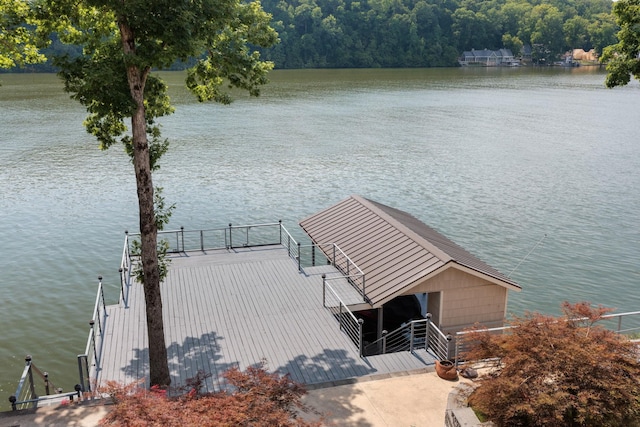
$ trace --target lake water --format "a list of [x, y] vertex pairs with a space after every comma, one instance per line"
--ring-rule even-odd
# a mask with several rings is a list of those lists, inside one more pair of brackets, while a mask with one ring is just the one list
[[[604, 88], [604, 73], [596, 69], [519, 69], [326, 70], [276, 71], [259, 99], [239, 95], [231, 106], [196, 103], [181, 86], [182, 73], [165, 73], [177, 111], [162, 121], [164, 134], [172, 144], [155, 179], [169, 201], [177, 206], [169, 227], [191, 229], [282, 220], [296, 237], [303, 237], [296, 222], [355, 193], [411, 213], [522, 284], [523, 292], [510, 294], [509, 311], [519, 315], [528, 310], [558, 314], [560, 301], [589, 301], [616, 308], [616, 313], [640, 309], [640, 144], [638, 140], [640, 89], [637, 83], [612, 90]], [[132, 166], [120, 146], [102, 153], [83, 127], [84, 109], [62, 92], [62, 86], [54, 75], [0, 75], [0, 284], [0, 411], [9, 409], [7, 398], [14, 390], [28, 353], [55, 383], [70, 391], [77, 380], [76, 354], [83, 353], [99, 275], [103, 276], [109, 302], [116, 302], [119, 290], [118, 267], [125, 230], [137, 230], [137, 204]]]

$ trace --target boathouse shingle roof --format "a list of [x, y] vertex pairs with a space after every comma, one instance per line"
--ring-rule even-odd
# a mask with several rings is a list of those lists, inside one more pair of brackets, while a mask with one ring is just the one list
[[483, 278], [492, 283], [515, 290], [521, 289], [516, 283], [440, 233], [417, 219], [408, 213], [362, 197], [354, 195], [300, 222], [301, 226], [316, 244], [336, 243], [366, 275], [366, 295], [373, 307], [378, 307], [397, 296], [407, 292], [418, 283], [450, 267], [458, 268]]

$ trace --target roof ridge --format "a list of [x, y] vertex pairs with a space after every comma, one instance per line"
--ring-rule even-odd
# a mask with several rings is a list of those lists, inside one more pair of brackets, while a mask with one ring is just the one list
[[360, 203], [375, 211], [375, 213], [382, 217], [390, 224], [403, 233], [417, 244], [431, 253], [443, 262], [457, 261], [452, 256], [442, 249], [414, 231], [384, 210], [382, 207], [394, 210], [410, 216], [416, 220], [419, 220], [406, 212], [398, 210], [378, 202], [356, 195], [352, 195], [351, 197]]

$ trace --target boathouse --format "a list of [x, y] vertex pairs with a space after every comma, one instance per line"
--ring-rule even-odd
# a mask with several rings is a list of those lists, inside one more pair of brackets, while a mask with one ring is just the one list
[[[446, 237], [408, 213], [359, 196], [354, 195], [300, 222], [301, 226], [314, 243], [322, 247], [324, 242], [332, 242], [342, 249], [363, 272], [366, 280], [365, 299], [372, 309], [380, 310], [379, 320], [380, 326], [384, 306], [399, 296], [414, 295], [426, 295], [426, 311], [432, 315], [432, 322], [445, 333], [454, 333], [479, 322], [488, 327], [502, 326], [505, 318], [509, 291], [521, 291], [519, 285]], [[356, 311], [364, 307], [352, 307]]]
[[[433, 365], [435, 360], [453, 357], [451, 338], [446, 335], [478, 321], [491, 326], [503, 323], [509, 290], [520, 290], [517, 284], [407, 213], [358, 196], [352, 196], [299, 222], [313, 242], [297, 242], [281, 222], [223, 227], [203, 230], [166, 230], [158, 236], [167, 243], [170, 262], [166, 278], [161, 287], [165, 336], [172, 384], [181, 385], [201, 371], [212, 375], [204, 384], [208, 391], [226, 388], [224, 372], [233, 366], [242, 369], [267, 361], [268, 367], [308, 386], [332, 383], [357, 377], [423, 371]], [[133, 273], [139, 260], [132, 249], [136, 234], [126, 234], [122, 256], [119, 302], [107, 306], [102, 284], [99, 284], [85, 353], [78, 356], [81, 389], [87, 391], [110, 380], [125, 383], [148, 379], [149, 359], [143, 287], [135, 282]], [[391, 317], [387, 311], [405, 297], [415, 301], [420, 294], [427, 303], [416, 317], [413, 312], [400, 310], [401, 327], [383, 331], [384, 320]]]

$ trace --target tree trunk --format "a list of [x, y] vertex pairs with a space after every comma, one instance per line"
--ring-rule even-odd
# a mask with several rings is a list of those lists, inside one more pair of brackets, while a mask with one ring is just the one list
[[[148, 67], [143, 69], [129, 63], [127, 67], [127, 76], [131, 95], [136, 105], [136, 109], [131, 119], [133, 154], [133, 163], [135, 171], [139, 206], [139, 215], [141, 239], [141, 260], [143, 268], [143, 283], [145, 296], [149, 355], [150, 381], [151, 385], [168, 386], [171, 380], [169, 372], [167, 354], [164, 333], [159, 269], [157, 249], [157, 229], [154, 210], [154, 191], [150, 161], [150, 155], [146, 129], [144, 98], [144, 91], [146, 80], [150, 70]], [[118, 20], [125, 57], [135, 54], [134, 34], [126, 22], [126, 17]]]

